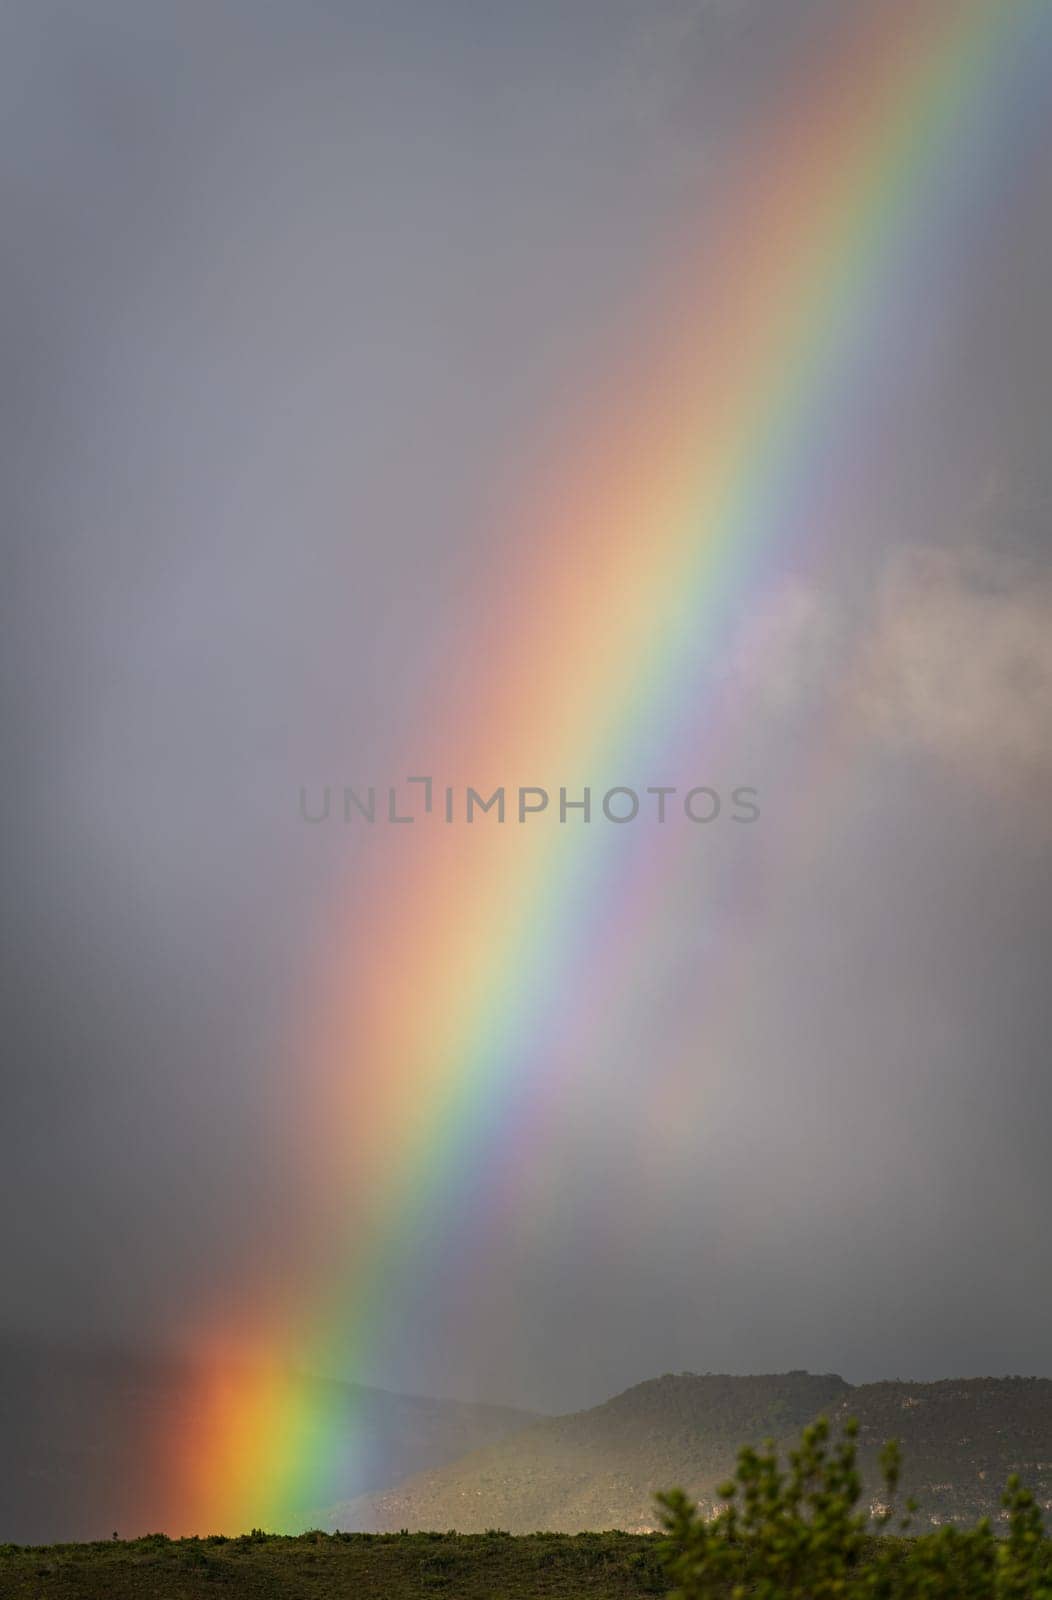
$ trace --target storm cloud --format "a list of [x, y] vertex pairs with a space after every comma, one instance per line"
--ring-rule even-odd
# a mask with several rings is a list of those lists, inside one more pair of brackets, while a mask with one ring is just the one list
[[[468, 577], [521, 527], [504, 512], [568, 418], [593, 404], [586, 377], [655, 294], [652, 274], [689, 214], [702, 216], [789, 63], [805, 64], [840, 9], [830, 2], [470, 4], [15, 0], [0, 23], [3, 340], [5, 1031], [2, 1148], [5, 1331], [163, 1346], [229, 1283], [273, 1280], [321, 1220], [305, 1187], [315, 1078], [307, 1053], [317, 974], [354, 892], [362, 832], [308, 830], [296, 821], [298, 785], [401, 777], [404, 732], [441, 673], [474, 669]], [[715, 776], [759, 788], [763, 818], [747, 837], [689, 854], [638, 976], [638, 1005], [563, 1075], [521, 1213], [436, 1289], [427, 1320], [406, 1316], [356, 1379], [397, 1389], [555, 1408], [583, 1405], [663, 1370], [837, 1370], [850, 1379], [1048, 1371], [1052, 1288], [1044, 1221], [1052, 1210], [1047, 786], [1052, 627], [1047, 420], [1052, 404], [1052, 170], [1024, 149], [988, 195], [966, 254], [918, 276], [902, 318], [911, 336], [876, 360], [858, 434], [831, 444], [811, 537], [771, 558], [718, 663], [736, 769]], [[716, 1002], [696, 981], [715, 948], [727, 980]]]

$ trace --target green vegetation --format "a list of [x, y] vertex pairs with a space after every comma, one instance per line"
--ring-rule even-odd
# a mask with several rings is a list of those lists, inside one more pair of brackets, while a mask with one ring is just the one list
[[256, 1532], [242, 1537], [170, 1541], [159, 1535], [135, 1541], [29, 1548], [0, 1546], [0, 1595], [5, 1600], [203, 1600], [297, 1600], [308, 1596], [315, 1600], [617, 1600], [665, 1594], [668, 1586], [661, 1562], [662, 1541], [658, 1537], [612, 1533], [576, 1535], [540, 1534], [518, 1537], [502, 1534], [309, 1534], [298, 1537], [275, 1537]]
[[838, 1600], [845, 1595], [863, 1600], [1052, 1600], [1052, 1541], [1044, 1533], [1042, 1514], [1031, 1492], [1011, 1477], [1002, 1499], [1006, 1538], [996, 1539], [986, 1519], [965, 1532], [951, 1525], [916, 1537], [905, 1537], [917, 1506], [909, 1500], [897, 1522], [901, 1537], [889, 1536], [901, 1472], [898, 1443], [886, 1443], [881, 1455], [885, 1497], [874, 1506], [862, 1508], [862, 1482], [857, 1463], [857, 1423], [848, 1420], [837, 1443], [831, 1446], [829, 1422], [822, 1418], [805, 1430], [784, 1471], [773, 1445], [759, 1452], [749, 1447], [740, 1452], [735, 1477], [720, 1487], [717, 1515], [706, 1517], [680, 1490], [660, 1495], [669, 1542], [668, 1567], [679, 1600]]

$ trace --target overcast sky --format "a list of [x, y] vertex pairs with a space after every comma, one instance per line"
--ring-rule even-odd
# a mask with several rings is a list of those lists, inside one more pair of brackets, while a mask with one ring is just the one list
[[[12, 0], [0, 20], [2, 405], [5, 950], [4, 1116], [0, 1122], [4, 1328], [156, 1344], [239, 1273], [270, 1267], [311, 1223], [291, 1129], [314, 1080], [296, 1050], [333, 919], [346, 914], [354, 841], [296, 823], [297, 786], [398, 775], [426, 676], [466, 649], [465, 580], [511, 533], [494, 513], [627, 323], [635, 325], [688, 212], [713, 196], [776, 88], [834, 25], [838, 0], [554, 0], [525, 5], [409, 0]], [[1052, 176], [1046, 143], [1016, 148], [981, 201], [982, 220], [904, 284], [900, 344], [873, 355], [850, 437], [832, 440], [827, 482], [835, 514], [745, 593], [720, 670], [742, 781], [761, 789], [763, 819], [743, 840], [691, 858], [639, 957], [649, 997], [622, 1027], [595, 1030], [537, 1141], [533, 1200], [395, 1326], [359, 1377], [391, 1387], [568, 1409], [665, 1370], [837, 1370], [850, 1379], [1052, 1371], [1049, 779], [1052, 774], [1052, 317]], [[699, 1010], [696, 974], [716, 942], [734, 986], [722, 1004]]]

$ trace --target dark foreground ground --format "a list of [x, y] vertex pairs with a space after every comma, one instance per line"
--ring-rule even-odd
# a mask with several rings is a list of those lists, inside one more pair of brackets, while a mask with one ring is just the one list
[[274, 1597], [310, 1597], [314, 1600], [412, 1600], [439, 1595], [454, 1600], [620, 1600], [624, 1597], [665, 1595], [668, 1587], [659, 1561], [659, 1536], [614, 1533], [572, 1535], [415, 1535], [321, 1534], [292, 1538], [250, 1536], [169, 1541], [160, 1536], [134, 1541], [42, 1547], [0, 1546], [0, 1597], [4, 1600], [207, 1600], [268, 1600]]

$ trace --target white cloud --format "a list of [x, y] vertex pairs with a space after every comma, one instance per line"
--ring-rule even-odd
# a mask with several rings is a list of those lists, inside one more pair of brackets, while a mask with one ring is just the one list
[[916, 547], [900, 550], [890, 560], [876, 597], [873, 617], [861, 653], [857, 690], [862, 714], [872, 728], [889, 741], [935, 753], [968, 769], [976, 777], [1001, 789], [1052, 775], [1052, 577], [1034, 562], [992, 547], [975, 545], [953, 549]]

